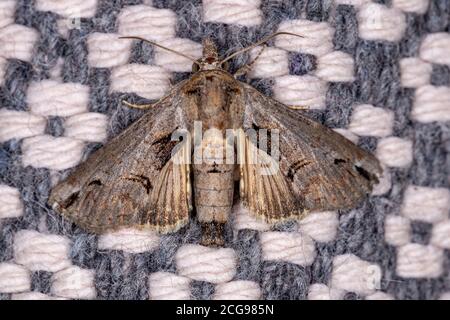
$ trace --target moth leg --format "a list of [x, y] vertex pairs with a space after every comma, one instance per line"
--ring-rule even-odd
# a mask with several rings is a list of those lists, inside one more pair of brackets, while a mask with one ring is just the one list
[[293, 106], [289, 106], [287, 107], [293, 110], [308, 110], [309, 108], [308, 106], [292, 105]]
[[236, 78], [240, 76], [244, 75], [251, 71], [252, 68], [257, 59], [258, 59], [267, 46], [268, 45], [264, 45], [253, 60], [249, 63], [245, 65], [240, 68], [235, 72], [234, 77]]
[[153, 104], [145, 104], [139, 105], [130, 103], [124, 100], [122, 100], [122, 103], [131, 108], [142, 109], [140, 110], [145, 110], [149, 109], [155, 105]]

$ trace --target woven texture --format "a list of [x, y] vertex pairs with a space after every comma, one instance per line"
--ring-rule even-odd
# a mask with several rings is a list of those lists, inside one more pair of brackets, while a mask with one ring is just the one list
[[[450, 1], [446, 0], [244, 0], [177, 1], [173, 0], [3, 0], [0, 6], [0, 299], [229, 299], [450, 299], [450, 195], [449, 182], [450, 160]], [[137, 104], [158, 99], [175, 83], [187, 77], [191, 68], [189, 61], [146, 44], [118, 39], [120, 35], [142, 36], [196, 57], [201, 56], [201, 38], [211, 36], [217, 43], [223, 56], [276, 31], [300, 33], [304, 38], [281, 37], [272, 41], [245, 80], [263, 92], [289, 105], [308, 105], [311, 117], [337, 130], [377, 156], [385, 169], [379, 185], [360, 207], [343, 212], [324, 212], [310, 215], [306, 219], [271, 227], [255, 220], [238, 202], [226, 231], [225, 248], [210, 248], [199, 245], [200, 229], [195, 219], [178, 233], [163, 236], [150, 232], [127, 230], [101, 236], [88, 234], [56, 215], [46, 204], [50, 188], [100, 145], [118, 134], [143, 113], [121, 105], [122, 98]], [[255, 55], [257, 51], [234, 58], [231, 68], [235, 71]]]

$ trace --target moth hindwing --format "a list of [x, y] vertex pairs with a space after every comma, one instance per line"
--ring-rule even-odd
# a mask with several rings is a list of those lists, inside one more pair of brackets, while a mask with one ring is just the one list
[[[194, 208], [203, 227], [203, 244], [223, 245], [223, 226], [228, 220], [237, 193], [252, 213], [268, 222], [273, 223], [284, 219], [299, 218], [312, 211], [331, 210], [354, 207], [370, 192], [382, 170], [376, 158], [337, 133], [257, 91], [252, 87], [237, 80], [221, 66], [215, 46], [210, 40], [205, 40], [203, 58], [194, 63], [198, 69], [190, 78], [174, 86], [166, 96], [151, 106], [141, 118], [78, 166], [67, 178], [52, 190], [49, 202], [60, 213], [88, 231], [98, 233], [125, 227], [149, 228], [163, 232], [173, 232], [188, 223], [190, 210]], [[188, 133], [181, 145], [173, 136], [179, 136], [180, 130]], [[278, 133], [277, 144], [267, 137]], [[234, 191], [235, 179], [239, 180], [239, 193]], [[227, 135], [230, 131], [234, 133], [231, 137]]]

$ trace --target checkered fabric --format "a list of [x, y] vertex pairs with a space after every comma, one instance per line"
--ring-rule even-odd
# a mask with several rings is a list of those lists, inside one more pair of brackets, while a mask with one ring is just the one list
[[[450, 1], [446, 0], [138, 0], [2, 0], [0, 7], [0, 299], [424, 299], [450, 299], [450, 155]], [[162, 236], [153, 232], [128, 229], [99, 236], [88, 234], [56, 214], [47, 204], [49, 190], [89, 154], [122, 131], [143, 113], [123, 106], [121, 100], [139, 103], [157, 100], [175, 83], [189, 76], [192, 64], [182, 57], [138, 41], [117, 39], [124, 35], [141, 36], [195, 57], [201, 56], [201, 39], [209, 35], [217, 42], [222, 56], [236, 51], [276, 31], [300, 33], [305, 38], [279, 37], [271, 41], [245, 79], [259, 90], [288, 105], [307, 105], [311, 117], [331, 127], [376, 155], [384, 167], [383, 178], [365, 202], [353, 210], [315, 213], [302, 220], [271, 226], [258, 221], [239, 203], [235, 204], [223, 249], [200, 246], [200, 227], [194, 216], [188, 226], [176, 233]], [[231, 69], [236, 71], [259, 52], [255, 50], [233, 59]]]

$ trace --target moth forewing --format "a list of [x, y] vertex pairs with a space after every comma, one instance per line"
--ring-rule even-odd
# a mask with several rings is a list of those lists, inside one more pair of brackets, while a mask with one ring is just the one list
[[[342, 209], [356, 206], [371, 190], [373, 185], [377, 182], [377, 176], [381, 174], [381, 168], [376, 158], [337, 133], [306, 117], [300, 112], [291, 110], [283, 104], [263, 95], [255, 89], [247, 85], [243, 85], [246, 95], [246, 112], [253, 121], [252, 125], [259, 128], [276, 129], [280, 130], [280, 144], [281, 160], [280, 164], [284, 169], [281, 174], [290, 191], [294, 193], [294, 204], [298, 212], [331, 210]], [[258, 188], [256, 192], [263, 192]], [[273, 213], [271, 217], [277, 217]], [[359, 168], [358, 163], [363, 165]], [[283, 186], [284, 182], [278, 185]]]
[[280, 170], [277, 161], [266, 153], [255, 146], [250, 137], [245, 135], [243, 145], [244, 160], [241, 166], [242, 173], [241, 178], [241, 184], [243, 187], [241, 190], [241, 196], [244, 202], [257, 216], [270, 223], [294, 217], [299, 217], [299, 212], [303, 210], [297, 203], [295, 198], [288, 186], [286, 181]]

